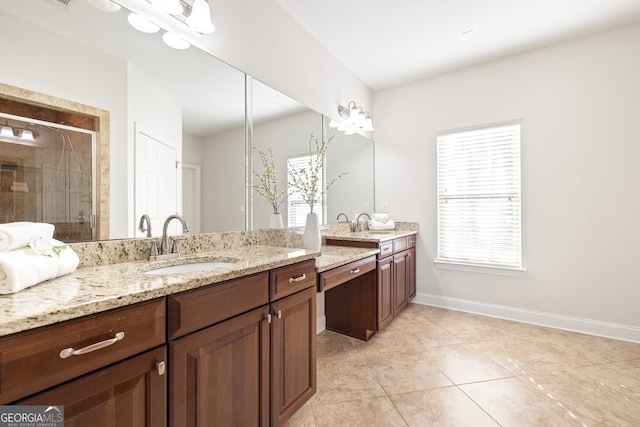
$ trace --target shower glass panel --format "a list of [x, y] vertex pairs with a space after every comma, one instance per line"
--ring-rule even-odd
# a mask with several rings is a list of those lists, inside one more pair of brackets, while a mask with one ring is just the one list
[[96, 132], [64, 124], [57, 124], [8, 114], [0, 113], [0, 223], [27, 221], [52, 223], [55, 227], [55, 238], [65, 242], [89, 241], [94, 239], [95, 209], [95, 166]]

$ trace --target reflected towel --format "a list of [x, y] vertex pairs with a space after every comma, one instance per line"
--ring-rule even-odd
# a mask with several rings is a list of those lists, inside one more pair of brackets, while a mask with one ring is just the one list
[[23, 248], [27, 246], [31, 240], [36, 238], [51, 239], [54, 233], [54, 227], [52, 224], [44, 223], [22, 222], [14, 222], [12, 223], [0, 224], [0, 251], [9, 251], [15, 249]]
[[389, 220], [388, 215], [387, 213], [372, 213], [371, 215], [371, 219], [374, 221], [383, 222], [383, 223]]
[[35, 245], [36, 239], [30, 242], [31, 247], [4, 252], [0, 252], [0, 294], [11, 294], [44, 281], [58, 277], [75, 271], [79, 263], [79, 258], [74, 251], [63, 243], [54, 239], [37, 239], [40, 243]]
[[368, 222], [368, 226], [369, 230], [374, 231], [388, 230], [392, 230], [395, 229], [395, 224], [393, 220], [387, 220], [384, 222], [372, 220], [371, 220], [369, 221]]

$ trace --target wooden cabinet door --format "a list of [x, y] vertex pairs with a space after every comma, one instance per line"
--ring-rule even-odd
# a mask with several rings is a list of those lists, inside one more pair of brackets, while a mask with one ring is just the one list
[[408, 251], [407, 260], [407, 269], [408, 291], [408, 301], [412, 300], [416, 295], [416, 248], [414, 247]]
[[272, 381], [271, 390], [272, 426], [280, 426], [311, 398], [316, 391], [316, 353], [315, 349], [316, 331], [316, 288], [312, 287], [272, 303]]
[[169, 343], [170, 361], [170, 384], [169, 409], [171, 426], [180, 427], [269, 426], [269, 324], [265, 317], [269, 314], [268, 304], [249, 312], [173, 341]]
[[393, 318], [393, 257], [389, 257], [378, 260], [377, 275], [378, 273], [378, 331], [380, 331], [390, 323]]
[[15, 403], [21, 405], [64, 405], [65, 427], [106, 427], [110, 426], [127, 427], [159, 427], [167, 425], [167, 377], [165, 373], [166, 361], [166, 345], [69, 382]]
[[394, 274], [393, 293], [393, 308], [394, 316], [407, 306], [408, 302], [408, 294], [407, 290], [408, 286], [408, 282], [407, 265], [408, 267], [407, 257], [408, 251], [405, 251], [398, 254], [394, 255], [394, 269], [393, 276]]

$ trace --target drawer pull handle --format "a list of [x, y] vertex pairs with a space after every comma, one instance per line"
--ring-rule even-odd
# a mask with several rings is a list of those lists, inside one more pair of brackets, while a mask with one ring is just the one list
[[161, 376], [165, 374], [166, 370], [166, 365], [164, 361], [163, 361], [156, 364], [156, 369], [159, 375]]
[[294, 278], [289, 278], [288, 282], [291, 283], [298, 282], [306, 279], [306, 274], [302, 274], [301, 276]]
[[109, 346], [114, 344], [118, 341], [123, 340], [125, 336], [125, 332], [119, 332], [115, 334], [114, 338], [109, 339], [96, 343], [90, 345], [83, 348], [77, 350], [72, 348], [68, 348], [64, 349], [60, 352], [60, 358], [64, 359], [73, 356], [86, 354]]
[[384, 250], [382, 251], [387, 252], [391, 250], [392, 249], [388, 247], [382, 249]]
[[356, 274], [360, 272], [360, 269], [358, 268], [354, 268], [356, 269], [351, 269], [350, 272], [350, 274]]

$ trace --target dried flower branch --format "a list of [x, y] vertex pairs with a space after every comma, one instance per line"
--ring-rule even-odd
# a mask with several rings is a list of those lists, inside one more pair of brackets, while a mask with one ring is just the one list
[[277, 173], [275, 168], [273, 156], [271, 148], [266, 151], [255, 148], [259, 155], [263, 166], [263, 172], [259, 174], [253, 171], [254, 177], [256, 177], [258, 181], [253, 186], [254, 190], [264, 199], [271, 204], [274, 214], [278, 214], [280, 207], [287, 197], [287, 190], [278, 191], [277, 185], [278, 181]]
[[319, 183], [323, 172], [327, 149], [329, 144], [334, 139], [333, 135], [326, 141], [319, 142], [312, 132], [309, 141], [309, 162], [308, 167], [297, 169], [288, 164], [289, 185], [293, 191], [290, 192], [299, 194], [305, 203], [309, 205], [311, 214], [313, 212], [314, 206], [320, 201], [328, 189], [341, 178], [349, 173], [347, 172], [342, 173], [323, 188], [320, 188]]

